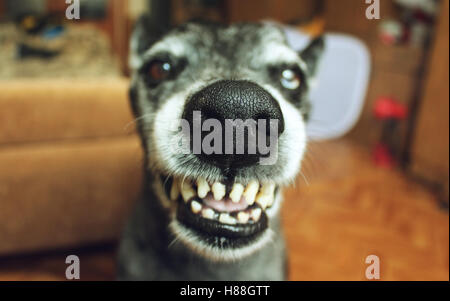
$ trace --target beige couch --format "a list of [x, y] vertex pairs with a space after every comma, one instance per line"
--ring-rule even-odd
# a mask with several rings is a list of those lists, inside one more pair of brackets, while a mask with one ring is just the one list
[[0, 81], [0, 255], [21, 253], [52, 248], [74, 247], [118, 238], [124, 220], [138, 194], [140, 188], [142, 155], [139, 141], [136, 135], [127, 97], [128, 81], [124, 79], [100, 79], [60, 80], [36, 80]]

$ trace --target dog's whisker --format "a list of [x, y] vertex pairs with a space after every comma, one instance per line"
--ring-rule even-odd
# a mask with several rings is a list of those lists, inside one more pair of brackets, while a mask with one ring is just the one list
[[307, 178], [303, 172], [303, 171], [300, 170], [299, 173], [305, 182], [307, 186], [310, 186], [309, 182]]
[[167, 182], [171, 177], [170, 173], [169, 175], [166, 176], [164, 181], [163, 184], [164, 188], [166, 186]]
[[128, 130], [130, 126], [137, 123], [138, 121], [147, 117], [150, 117], [154, 114], [145, 114], [136, 118], [124, 125], [123, 130], [126, 131]]
[[180, 238], [179, 240], [179, 237], [175, 236], [173, 240], [168, 244], [168, 249], [172, 248], [178, 241], [179, 243]]

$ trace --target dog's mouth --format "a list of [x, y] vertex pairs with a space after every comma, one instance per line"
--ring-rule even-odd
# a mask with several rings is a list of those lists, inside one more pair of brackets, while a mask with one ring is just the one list
[[209, 183], [201, 177], [194, 181], [175, 177], [166, 179], [166, 192], [168, 197], [176, 203], [176, 220], [208, 243], [223, 247], [237, 247], [246, 245], [257, 239], [268, 227], [268, 218], [266, 212], [274, 203], [278, 188], [274, 182], [261, 183], [256, 180], [251, 180], [245, 185], [238, 183], [226, 184], [217, 182]]

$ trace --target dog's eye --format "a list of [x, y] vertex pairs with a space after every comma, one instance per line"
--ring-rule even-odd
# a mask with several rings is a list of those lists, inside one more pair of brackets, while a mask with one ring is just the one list
[[293, 69], [285, 69], [281, 72], [281, 76], [280, 81], [283, 87], [287, 89], [293, 90], [298, 89], [301, 83], [301, 78], [300, 73], [296, 71]]
[[150, 78], [153, 82], [157, 83], [162, 81], [168, 79], [171, 74], [172, 70], [172, 65], [168, 62], [156, 60], [152, 62], [151, 62], [148, 67], [148, 71], [147, 71]]

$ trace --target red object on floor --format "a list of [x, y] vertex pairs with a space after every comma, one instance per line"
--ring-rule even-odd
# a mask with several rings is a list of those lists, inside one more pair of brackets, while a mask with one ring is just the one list
[[380, 143], [379, 143], [374, 147], [373, 154], [373, 158], [376, 166], [387, 168], [391, 168], [395, 166], [395, 160], [389, 148], [386, 144]]
[[408, 112], [407, 107], [403, 104], [397, 101], [392, 98], [386, 97], [381, 97], [376, 100], [374, 107], [374, 114], [376, 118], [383, 120], [387, 119], [391, 119], [402, 120], [406, 118]]

